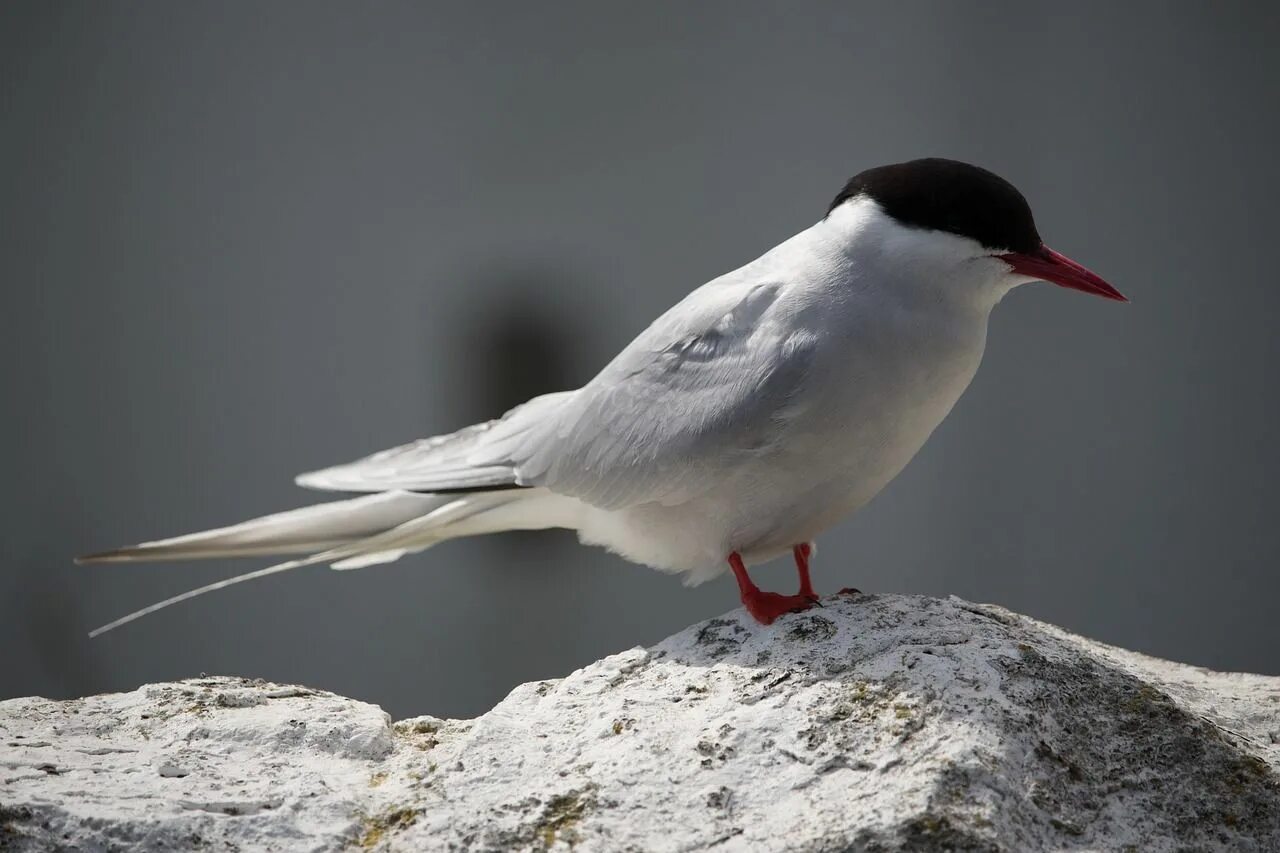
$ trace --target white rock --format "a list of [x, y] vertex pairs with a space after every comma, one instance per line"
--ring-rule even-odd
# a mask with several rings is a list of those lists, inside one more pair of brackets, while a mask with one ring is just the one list
[[359, 846], [401, 850], [575, 849], [579, 851], [790, 850], [1280, 850], [1280, 678], [1215, 673], [1111, 648], [991, 606], [902, 595], [828, 598], [823, 608], [757, 627], [740, 611], [696, 625], [649, 650], [632, 649], [557, 680], [520, 686], [487, 715], [467, 721], [419, 717], [394, 724], [375, 706], [322, 692], [233, 678], [205, 678], [64, 702], [24, 698], [0, 703], [0, 848], [322, 850]]

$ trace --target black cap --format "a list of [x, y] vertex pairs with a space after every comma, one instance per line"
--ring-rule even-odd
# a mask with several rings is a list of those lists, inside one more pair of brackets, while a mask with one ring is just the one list
[[847, 200], [865, 196], [877, 202], [883, 211], [905, 226], [944, 231], [974, 239], [988, 249], [1031, 253], [1042, 245], [1030, 207], [1021, 193], [1009, 182], [989, 171], [963, 162], [939, 158], [926, 158], [869, 169], [851, 178], [829, 207], [828, 214]]

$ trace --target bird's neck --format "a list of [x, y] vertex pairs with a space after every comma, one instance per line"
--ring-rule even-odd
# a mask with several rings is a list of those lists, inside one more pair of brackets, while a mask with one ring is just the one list
[[837, 207], [828, 217], [795, 237], [794, 255], [807, 257], [810, 263], [823, 268], [841, 271], [846, 287], [873, 292], [882, 302], [910, 308], [935, 308], [948, 313], [985, 318], [1010, 288], [1005, 266], [997, 258], [973, 256], [972, 246], [962, 238], [940, 232], [903, 226], [868, 200], [857, 200]]

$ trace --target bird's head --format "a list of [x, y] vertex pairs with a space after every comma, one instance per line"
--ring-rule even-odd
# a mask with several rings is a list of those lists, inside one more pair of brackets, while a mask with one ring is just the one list
[[848, 211], [851, 216], [865, 215], [870, 208], [877, 217], [889, 220], [901, 246], [898, 260], [929, 265], [945, 277], [951, 269], [982, 269], [980, 279], [1002, 292], [1028, 281], [1040, 280], [1119, 301], [1128, 301], [1121, 293], [1095, 273], [1043, 244], [1028, 202], [1013, 185], [986, 169], [943, 158], [927, 158], [868, 169], [851, 178], [829, 207], [828, 217]]

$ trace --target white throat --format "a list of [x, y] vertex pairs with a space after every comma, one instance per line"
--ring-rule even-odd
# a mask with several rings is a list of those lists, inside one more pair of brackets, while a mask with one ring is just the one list
[[850, 264], [857, 279], [883, 289], [886, 297], [898, 297], [911, 304], [934, 303], [989, 312], [1010, 289], [1030, 279], [1012, 274], [1008, 265], [996, 256], [997, 252], [984, 247], [974, 240], [947, 232], [905, 226], [884, 212], [874, 200], [864, 197], [843, 203], [809, 230], [825, 251], [838, 252]]

